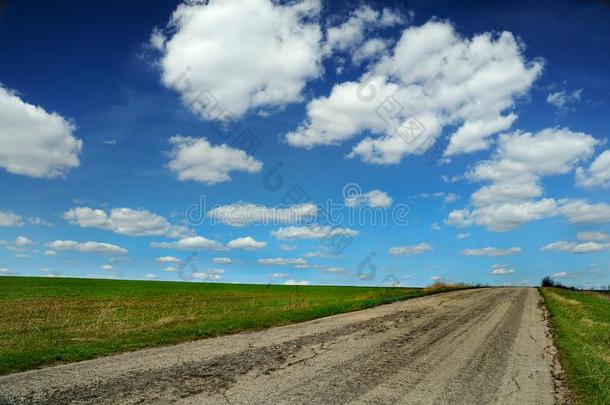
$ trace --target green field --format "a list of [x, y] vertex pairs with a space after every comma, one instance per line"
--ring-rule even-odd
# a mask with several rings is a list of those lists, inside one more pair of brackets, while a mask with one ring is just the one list
[[433, 289], [397, 288], [252, 285], [76, 279], [15, 277], [0, 277], [0, 374], [4, 374], [54, 364], [82, 360], [113, 353], [242, 331], [292, 323], [443, 291], [444, 287]]
[[574, 394], [577, 403], [588, 404], [610, 404], [610, 294], [594, 292], [571, 291], [566, 289], [550, 288], [541, 288], [546, 305], [550, 312], [561, 363], [566, 372], [569, 386]]

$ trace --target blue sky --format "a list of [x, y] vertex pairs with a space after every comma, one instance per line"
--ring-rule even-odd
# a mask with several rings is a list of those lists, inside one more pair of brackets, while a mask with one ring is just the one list
[[493, 284], [536, 284], [545, 274], [585, 288], [610, 284], [610, 154], [607, 143], [610, 52], [610, 8], [602, 2], [460, 2], [321, 2], [314, 0], [277, 4], [265, 0], [198, 3], [158, 2], [152, 5], [18, 2], [0, 2], [0, 186], [0, 275], [25, 275], [203, 281], [361, 285], [426, 285], [436, 279]]

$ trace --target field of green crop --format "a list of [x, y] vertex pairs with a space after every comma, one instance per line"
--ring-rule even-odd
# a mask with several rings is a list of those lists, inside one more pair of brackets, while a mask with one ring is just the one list
[[588, 404], [610, 404], [610, 294], [595, 292], [571, 291], [566, 289], [550, 288], [542, 288], [541, 290], [550, 313], [555, 335], [555, 341], [559, 351], [561, 363], [566, 372], [569, 385], [574, 394], [577, 403]]
[[119, 352], [219, 335], [292, 323], [373, 306], [441, 291], [443, 288], [431, 289], [397, 288], [252, 285], [77, 279], [13, 277], [0, 277], [0, 374], [8, 373], [48, 365], [87, 359]]

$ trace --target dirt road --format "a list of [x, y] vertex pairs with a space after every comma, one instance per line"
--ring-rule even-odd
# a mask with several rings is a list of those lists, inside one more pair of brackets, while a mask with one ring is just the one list
[[464, 404], [515, 403], [551, 404], [557, 401], [552, 373], [553, 349], [540, 306], [540, 297], [535, 289], [499, 288], [452, 292], [378, 307], [371, 309], [258, 332], [233, 335], [173, 346], [128, 353], [84, 362], [0, 377], [0, 403], [99, 403], [172, 402], [206, 404], [341, 404], [345, 403], [364, 404]]

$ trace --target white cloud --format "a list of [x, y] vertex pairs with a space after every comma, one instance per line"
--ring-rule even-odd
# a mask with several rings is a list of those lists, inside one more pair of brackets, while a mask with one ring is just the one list
[[362, 5], [352, 12], [347, 20], [338, 25], [327, 28], [326, 40], [323, 51], [327, 54], [338, 51], [347, 51], [351, 52], [354, 63], [360, 63], [365, 60], [381, 54], [387, 47], [386, 41], [376, 38], [365, 40], [369, 33], [372, 29], [389, 27], [406, 22], [405, 18], [397, 12], [391, 9], [385, 8], [380, 12], [366, 5]]
[[285, 280], [284, 285], [295, 285], [306, 286], [311, 284], [311, 282], [306, 280], [303, 280], [299, 281], [292, 279], [290, 279], [286, 281]]
[[177, 272], [180, 270], [176, 267], [172, 266], [168, 266], [163, 269], [164, 272]]
[[232, 262], [234, 261], [230, 258], [226, 257], [216, 257], [212, 259], [212, 262], [216, 264], [221, 264], [226, 265], [234, 263]]
[[39, 106], [33, 105], [25, 102], [13, 92], [0, 85], [0, 167], [11, 173], [38, 178], [55, 178], [63, 176], [69, 170], [79, 166], [78, 156], [82, 147], [82, 141], [74, 137], [75, 125], [68, 120], [56, 113], [49, 113]]
[[56, 256], [58, 255], [56, 251], [49, 249], [47, 251], [46, 249], [43, 253], [44, 256]]
[[460, 196], [454, 193], [438, 192], [435, 192], [431, 193], [422, 193], [415, 195], [409, 198], [417, 199], [415, 198], [442, 198], [444, 204], [449, 204], [459, 200]]
[[408, 255], [415, 254], [420, 254], [431, 251], [433, 250], [433, 246], [427, 243], [420, 243], [416, 245], [409, 245], [393, 247], [390, 247], [388, 251], [391, 255], [396, 256]]
[[100, 265], [100, 269], [106, 271], [114, 271], [114, 267], [110, 264]]
[[500, 135], [497, 149], [492, 159], [480, 162], [465, 176], [471, 181], [491, 183], [480, 188], [472, 194], [471, 199], [474, 208], [451, 211], [445, 223], [457, 227], [473, 225], [483, 226], [490, 230], [499, 232], [513, 230], [528, 222], [561, 214], [569, 208], [562, 208], [566, 201], [558, 202], [551, 198], [535, 199], [542, 196], [544, 191], [539, 182], [545, 176], [565, 174], [573, 170], [574, 166], [591, 155], [598, 141], [590, 135], [559, 128], [548, 128], [533, 134], [518, 132]]
[[233, 226], [244, 226], [250, 224], [287, 224], [291, 223], [302, 222], [307, 219], [313, 219], [317, 214], [317, 209], [316, 205], [310, 203], [294, 205], [286, 208], [267, 207], [260, 205], [244, 203], [226, 205], [214, 208], [208, 212], [208, 217], [226, 224]]
[[284, 244], [280, 244], [279, 246], [281, 250], [286, 251], [293, 251], [297, 249], [297, 247], [296, 245]]
[[158, 276], [152, 273], [149, 273], [144, 276], [145, 279], [150, 280], [157, 279]]
[[257, 263], [262, 265], [283, 266], [287, 266], [308, 265], [307, 261], [301, 258], [262, 258], [257, 260]]
[[28, 259], [31, 257], [27, 254], [19, 253], [17, 254], [16, 254], [12, 257], [19, 259]]
[[17, 273], [8, 269], [9, 268], [1, 267], [0, 268], [0, 276], [7, 276], [16, 275]]
[[272, 234], [275, 238], [283, 240], [308, 239], [323, 239], [340, 236], [347, 237], [354, 237], [358, 235], [358, 231], [347, 228], [343, 228], [337, 227], [333, 228], [329, 226], [320, 226], [302, 227], [290, 226], [281, 228], [272, 232]]
[[112, 209], [109, 213], [100, 209], [94, 209], [87, 207], [77, 207], [71, 209], [63, 214], [63, 217], [72, 224], [78, 225], [85, 228], [97, 228], [111, 231], [120, 234], [132, 236], [152, 236], [179, 237], [191, 233], [187, 227], [183, 226], [176, 226], [169, 223], [166, 218], [155, 214], [145, 210], [136, 210], [128, 208], [118, 208]]
[[[163, 51], [159, 61], [163, 84], [179, 93], [184, 103], [195, 113], [205, 119], [223, 119], [219, 116], [225, 108], [237, 119], [249, 110], [264, 107], [282, 106], [302, 99], [301, 93], [307, 81], [322, 74], [321, 29], [315, 21], [322, 6], [318, 0], [307, 0], [282, 4], [268, 0], [242, 0], [232, 1], [212, 0], [208, 2], [193, 1], [180, 4], [173, 13], [167, 28], [170, 37], [163, 38], [158, 30], [153, 32], [153, 46]], [[210, 94], [217, 100], [213, 102], [201, 94]]]
[[484, 247], [486, 248], [474, 249], [467, 249], [462, 251], [461, 254], [467, 256], [503, 256], [521, 253], [521, 248], [517, 247], [512, 247], [507, 249], [491, 247]]
[[23, 247], [33, 245], [35, 245], [35, 243], [27, 237], [21, 235], [17, 237], [15, 241], [15, 245], [18, 247]]
[[230, 249], [257, 250], [262, 249], [267, 246], [267, 242], [263, 242], [257, 241], [248, 235], [247, 237], [243, 237], [232, 240], [226, 246]]
[[365, 61], [378, 57], [385, 53], [389, 46], [388, 41], [378, 38], [372, 38], [367, 40], [361, 45], [354, 50], [352, 55], [352, 59], [355, 64], [360, 64]]
[[610, 249], [610, 243], [600, 243], [591, 241], [587, 242], [576, 243], [574, 242], [558, 241], [546, 245], [541, 248], [541, 251], [558, 251], [574, 253], [579, 254], [586, 253], [597, 252], [605, 250]]
[[582, 88], [569, 93], [564, 90], [556, 92], [549, 93], [546, 99], [547, 103], [554, 106], [560, 110], [564, 110], [569, 108], [571, 104], [575, 104], [581, 101]]
[[193, 236], [189, 237], [186, 237], [174, 242], [152, 242], [150, 246], [154, 248], [159, 248], [183, 250], [208, 250], [217, 251], [226, 250], [226, 248], [219, 242], [200, 236]]
[[578, 278], [577, 275], [571, 274], [567, 272], [559, 272], [552, 274], [552, 276], [551, 277], [555, 278], [572, 279], [576, 279]]
[[53, 224], [40, 218], [36, 217], [29, 217], [27, 220], [29, 224], [34, 225], [49, 227], [53, 227]]
[[223, 144], [218, 146], [211, 145], [205, 138], [198, 138], [178, 136], [174, 136], [169, 139], [174, 148], [170, 153], [171, 160], [168, 165], [170, 170], [178, 175], [179, 181], [191, 180], [211, 185], [231, 180], [231, 172], [259, 173], [264, 164], [243, 151]]
[[290, 275], [287, 273], [273, 273], [269, 276], [272, 278], [288, 278]]
[[127, 249], [112, 244], [92, 241], [82, 242], [78, 242], [71, 240], [56, 240], [48, 243], [48, 247], [56, 251], [71, 250], [87, 253], [111, 254], [116, 255], [125, 255], [128, 253]]
[[490, 274], [495, 275], [504, 275], [511, 274], [515, 272], [513, 269], [508, 267], [508, 265], [502, 264], [496, 264], [492, 265], [492, 270]]
[[445, 153], [446, 156], [462, 153], [469, 153], [481, 150], [487, 149], [489, 145], [489, 137], [494, 134], [507, 129], [511, 127], [514, 122], [517, 118], [517, 114], [511, 113], [506, 116], [498, 116], [487, 119], [481, 119], [465, 122], [453, 135]]
[[[482, 205], [499, 201], [513, 200], [539, 196], [540, 192], [536, 185], [540, 178], [545, 176], [569, 173], [577, 163], [589, 157], [598, 141], [590, 135], [579, 132], [574, 132], [568, 129], [552, 128], [547, 128], [537, 133], [517, 132], [500, 136], [498, 146], [493, 159], [479, 163], [467, 177], [474, 181], [489, 181], [497, 188], [493, 191], [500, 192], [507, 188], [511, 191], [502, 193], [496, 198], [484, 198], [480, 196], [473, 196], [473, 202], [478, 205]], [[525, 186], [530, 186], [528, 193], [523, 194], [521, 190]]]
[[456, 235], [456, 239], [461, 240], [469, 238], [471, 234], [469, 233], [459, 233]]
[[594, 187], [606, 188], [610, 187], [610, 150], [606, 150], [597, 157], [592, 163], [588, 169], [580, 167], [575, 171], [576, 179], [576, 184], [585, 188], [596, 188]]
[[584, 231], [582, 232], [578, 232], [576, 236], [577, 239], [583, 241], [601, 241], [610, 239], [610, 235], [607, 234], [603, 232], [597, 231]]
[[217, 281], [222, 279], [222, 275], [225, 271], [222, 269], [211, 269], [211, 270], [204, 272], [193, 272], [192, 274], [192, 278], [197, 280], [210, 281]]
[[439, 224], [438, 223], [435, 223], [431, 224], [431, 229], [434, 230], [440, 230], [441, 228]]
[[315, 146], [339, 144], [366, 131], [372, 133], [375, 137], [367, 137], [354, 147], [349, 157], [359, 157], [367, 163], [387, 164], [398, 163], [405, 154], [422, 154], [432, 146], [445, 127], [452, 126], [463, 127], [450, 151], [454, 153], [478, 150], [487, 147], [491, 133], [507, 129], [515, 119], [514, 114], [506, 111], [512, 109], [517, 97], [527, 92], [542, 70], [541, 61], [527, 62], [523, 56], [518, 42], [511, 33], [505, 32], [498, 35], [484, 33], [469, 39], [460, 38], [449, 22], [431, 21], [422, 26], [407, 28], [391, 53], [381, 58], [357, 81], [349, 81], [335, 85], [329, 95], [314, 99], [307, 106], [307, 119], [295, 130], [286, 135], [287, 142], [295, 147], [310, 148]]
[[156, 258], [155, 261], [159, 263], [179, 263], [183, 262], [178, 258], [173, 256], [162, 256]]
[[23, 225], [22, 217], [12, 212], [8, 211], [0, 211], [0, 226], [9, 227], [18, 227]]
[[485, 207], [477, 208], [473, 210], [454, 210], [449, 214], [445, 224], [459, 228], [472, 225], [472, 224], [483, 226], [492, 231], [499, 232], [509, 231], [515, 229], [524, 224], [531, 221], [545, 218], [556, 214], [557, 203], [552, 199], [544, 199], [536, 202], [514, 202], [493, 204]]
[[318, 265], [313, 267], [317, 268], [316, 269], [326, 273], [335, 274], [344, 274], [346, 273], [346, 269], [342, 267], [335, 266], [319, 265]]
[[560, 214], [564, 215], [570, 223], [581, 224], [589, 224], [610, 222], [610, 204], [602, 203], [591, 204], [583, 200], [561, 200], [561, 205], [558, 210]]
[[376, 189], [369, 192], [360, 194], [353, 196], [346, 196], [345, 203], [348, 207], [367, 206], [374, 208], [380, 207], [383, 208], [387, 208], [391, 206], [393, 202], [393, 198], [386, 193], [386, 192]]

